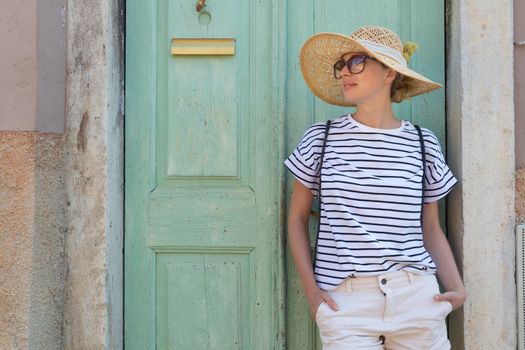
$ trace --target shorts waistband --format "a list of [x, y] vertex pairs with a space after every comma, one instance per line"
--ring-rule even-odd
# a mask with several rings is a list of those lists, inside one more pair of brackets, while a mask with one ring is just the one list
[[360, 277], [348, 277], [337, 287], [335, 291], [338, 292], [367, 291], [382, 290], [385, 288], [398, 288], [412, 283], [417, 280], [424, 279], [431, 279], [435, 278], [435, 274], [416, 274], [408, 271], [400, 270], [401, 271], [390, 272], [374, 276]]

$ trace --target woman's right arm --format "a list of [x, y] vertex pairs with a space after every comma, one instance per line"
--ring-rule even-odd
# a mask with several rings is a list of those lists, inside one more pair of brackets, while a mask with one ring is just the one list
[[314, 319], [319, 305], [324, 301], [333, 309], [337, 311], [337, 305], [327, 292], [321, 290], [317, 285], [313, 272], [308, 229], [309, 220], [313, 198], [312, 192], [300, 182], [296, 180], [294, 182], [288, 221], [288, 240], [293, 259], [301, 281], [307, 299], [310, 307], [311, 314]]

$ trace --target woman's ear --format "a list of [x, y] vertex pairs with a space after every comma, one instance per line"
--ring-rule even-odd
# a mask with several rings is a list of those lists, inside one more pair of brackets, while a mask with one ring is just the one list
[[388, 83], [392, 83], [394, 81], [398, 74], [397, 72], [390, 68], [389, 67], [387, 73], [386, 78], [386, 82]]

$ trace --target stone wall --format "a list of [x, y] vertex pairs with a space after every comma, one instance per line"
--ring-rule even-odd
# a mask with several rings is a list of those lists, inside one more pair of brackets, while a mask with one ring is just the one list
[[[515, 264], [515, 169], [513, 54], [513, 2], [503, 2], [464, 0], [449, 0], [447, 4], [448, 17], [447, 116], [448, 161], [461, 183], [449, 197], [448, 224], [452, 245], [460, 264], [467, 292], [467, 300], [463, 308], [450, 316], [450, 334], [456, 349], [502, 349], [515, 350], [517, 346]], [[486, 49], [497, 46], [497, 50]]]
[[67, 25], [67, 68], [65, 148], [66, 189], [68, 197], [66, 215], [68, 233], [66, 237], [67, 265], [66, 296], [64, 334], [65, 349], [123, 349], [123, 151], [123, 61], [124, 15], [121, 1], [92, 0], [81, 2], [69, 1], [68, 6]]

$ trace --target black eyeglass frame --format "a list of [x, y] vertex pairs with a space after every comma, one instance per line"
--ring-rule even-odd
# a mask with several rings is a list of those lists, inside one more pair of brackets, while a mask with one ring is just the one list
[[[335, 79], [340, 79], [343, 77], [340, 73], [345, 66], [347, 67], [348, 71], [352, 74], [358, 74], [363, 71], [365, 67], [365, 63], [367, 59], [378, 61], [373, 57], [369, 56], [365, 54], [356, 54], [352, 56], [347, 60], [345, 60], [341, 57], [333, 66], [333, 72]], [[355, 66], [361, 65], [360, 69], [356, 71]], [[355, 62], [356, 59], [361, 59], [358, 63]], [[338, 75], [339, 72], [339, 77]]]

